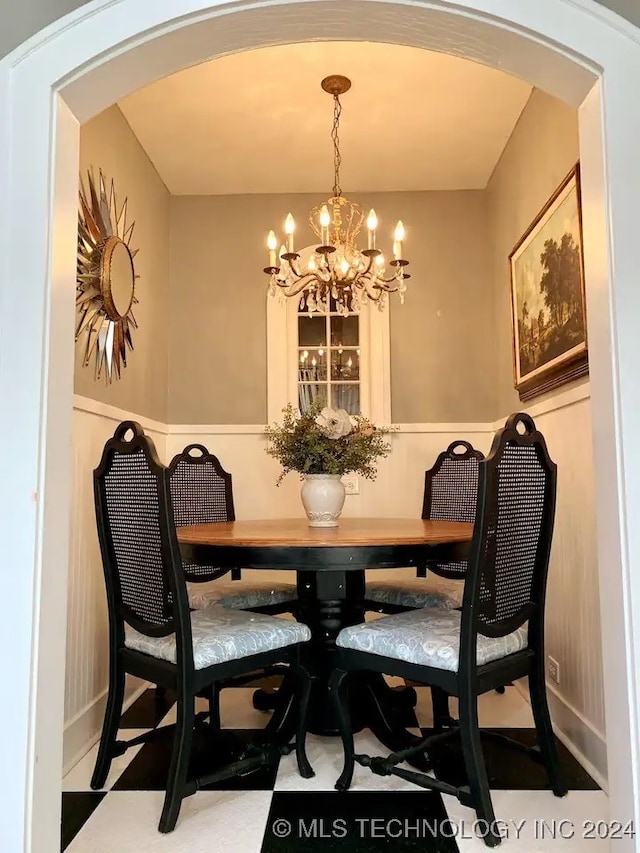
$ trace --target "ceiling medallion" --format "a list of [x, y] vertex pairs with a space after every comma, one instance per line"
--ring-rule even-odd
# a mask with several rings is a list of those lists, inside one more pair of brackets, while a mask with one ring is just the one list
[[130, 247], [134, 224], [127, 223], [127, 199], [118, 208], [113, 179], [108, 194], [103, 173], [99, 172], [99, 184], [97, 188], [92, 171], [88, 171], [88, 193], [80, 179], [78, 232], [76, 304], [78, 315], [75, 338], [77, 342], [83, 335], [86, 340], [83, 361], [85, 367], [95, 358], [95, 379], [105, 377], [107, 383], [120, 378], [122, 369], [127, 365], [127, 348], [133, 351], [132, 328], [138, 328], [131, 308], [138, 302], [135, 293], [135, 273], [133, 260], [138, 250], [132, 251]]
[[366, 220], [368, 238], [366, 249], [358, 249], [357, 240], [364, 218], [363, 208], [343, 195], [340, 186], [340, 166], [339, 129], [341, 110], [340, 96], [351, 88], [351, 81], [342, 75], [332, 75], [322, 80], [321, 87], [334, 99], [334, 117], [331, 135], [334, 148], [334, 184], [332, 197], [313, 208], [309, 215], [309, 224], [321, 243], [314, 249], [305, 266], [300, 264], [300, 255], [294, 251], [295, 222], [290, 212], [287, 216], [284, 225], [286, 243], [277, 255], [278, 241], [273, 230], [266, 239], [270, 265], [263, 271], [270, 276], [269, 292], [272, 296], [279, 292], [287, 297], [300, 297], [300, 308], [309, 312], [335, 310], [342, 315], [358, 310], [369, 301], [376, 303], [381, 310], [384, 306], [387, 294], [397, 292], [402, 303], [409, 275], [404, 271], [409, 262], [403, 258], [403, 243], [405, 231], [402, 221], [398, 221], [394, 234], [393, 257], [389, 264], [393, 269], [393, 274], [385, 278], [386, 266], [384, 255], [376, 246], [377, 217], [374, 210], [370, 210]]

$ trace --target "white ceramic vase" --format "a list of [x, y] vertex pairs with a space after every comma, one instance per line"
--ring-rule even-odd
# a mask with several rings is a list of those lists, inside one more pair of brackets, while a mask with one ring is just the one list
[[335, 474], [309, 474], [304, 476], [304, 481], [301, 491], [301, 497], [309, 522], [309, 527], [337, 527], [339, 518], [345, 501], [345, 487], [339, 475]]

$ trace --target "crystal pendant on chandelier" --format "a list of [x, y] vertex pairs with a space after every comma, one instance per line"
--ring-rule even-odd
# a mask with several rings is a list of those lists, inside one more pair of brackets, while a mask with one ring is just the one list
[[377, 215], [371, 209], [366, 219], [367, 249], [358, 248], [357, 240], [364, 223], [364, 208], [342, 195], [339, 177], [341, 158], [339, 143], [339, 127], [341, 110], [340, 95], [349, 90], [352, 81], [340, 75], [333, 75], [322, 80], [321, 87], [334, 98], [334, 117], [331, 135], [334, 147], [334, 184], [332, 197], [310, 210], [309, 222], [319, 241], [304, 267], [300, 262], [300, 255], [294, 251], [295, 222], [289, 213], [285, 221], [285, 243], [278, 252], [278, 241], [273, 230], [266, 239], [270, 265], [263, 270], [270, 276], [269, 292], [274, 297], [277, 293], [300, 299], [301, 309], [311, 313], [330, 310], [332, 299], [339, 314], [358, 310], [370, 300], [383, 310], [387, 294], [397, 292], [402, 303], [409, 275], [404, 271], [409, 262], [402, 257], [405, 231], [402, 221], [398, 221], [394, 234], [390, 275], [386, 278], [386, 264], [383, 252], [376, 247]]

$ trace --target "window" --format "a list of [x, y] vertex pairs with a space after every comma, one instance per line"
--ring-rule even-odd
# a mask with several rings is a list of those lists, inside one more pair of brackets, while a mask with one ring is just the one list
[[359, 414], [361, 409], [360, 366], [360, 317], [355, 313], [345, 316], [337, 314], [333, 300], [328, 313], [310, 315], [306, 312], [297, 311], [298, 408], [304, 412], [312, 403], [319, 401], [334, 408], [342, 408], [351, 414]]

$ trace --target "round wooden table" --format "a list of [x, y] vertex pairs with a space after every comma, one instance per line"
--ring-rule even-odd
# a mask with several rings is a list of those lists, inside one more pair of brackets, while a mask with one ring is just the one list
[[[444, 562], [466, 558], [474, 525], [457, 522], [378, 518], [342, 518], [337, 528], [310, 528], [306, 519], [262, 520], [204, 524], [178, 528], [178, 539], [184, 559], [193, 563], [219, 567], [296, 571], [299, 604], [294, 615], [312, 630], [307, 664], [316, 678], [312, 695], [309, 730], [319, 734], [337, 734], [337, 726], [326, 686], [332, 670], [336, 637], [343, 627], [365, 621], [365, 570], [421, 566], [433, 561]], [[368, 727], [392, 750], [407, 744], [404, 729], [392, 723], [398, 698], [380, 675], [355, 673], [351, 687], [353, 729]]]

